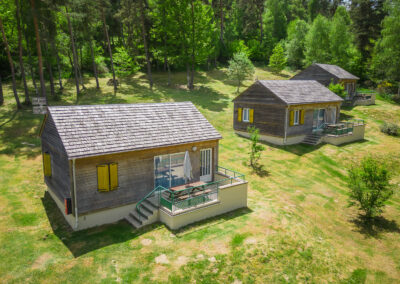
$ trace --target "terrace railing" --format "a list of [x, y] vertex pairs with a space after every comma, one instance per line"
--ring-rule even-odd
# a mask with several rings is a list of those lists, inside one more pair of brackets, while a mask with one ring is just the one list
[[228, 184], [232, 184], [236, 181], [238, 182], [244, 179], [244, 175], [238, 172], [231, 170], [218, 166], [217, 168], [217, 172], [227, 177], [198, 186], [193, 186], [179, 190], [172, 190], [168, 189], [160, 191], [160, 206], [164, 207], [173, 213], [183, 210], [195, 207], [199, 205], [218, 200], [218, 196], [220, 187]]
[[356, 120], [341, 122], [336, 125], [330, 126], [329, 124], [325, 124], [323, 131], [324, 135], [336, 135], [334, 136], [346, 135], [352, 133], [353, 133], [354, 127], [357, 126], [364, 125], [364, 120], [358, 119], [354, 119]]
[[155, 188], [143, 198], [136, 204], [136, 209], [138, 213], [139, 218], [143, 218], [142, 217], [143, 214], [141, 213], [143, 209], [142, 210], [143, 206], [142, 204], [145, 200], [149, 199], [153, 199], [152, 200], [157, 203], [155, 204], [158, 208], [160, 205], [160, 199], [162, 192], [166, 191], [167, 189], [162, 186], [158, 186]]

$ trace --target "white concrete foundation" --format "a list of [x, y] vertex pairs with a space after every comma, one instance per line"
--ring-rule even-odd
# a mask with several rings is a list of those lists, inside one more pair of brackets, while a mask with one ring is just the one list
[[[291, 136], [286, 138], [286, 143], [284, 137], [271, 136], [260, 134], [260, 140], [269, 143], [277, 145], [291, 145], [300, 143], [305, 139], [306, 135]], [[246, 132], [242, 131], [235, 131], [236, 134], [243, 137], [250, 138], [250, 134]]]

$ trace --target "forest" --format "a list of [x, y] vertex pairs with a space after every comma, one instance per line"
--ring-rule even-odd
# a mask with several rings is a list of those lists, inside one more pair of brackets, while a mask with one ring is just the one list
[[[94, 77], [99, 89], [98, 76], [113, 78], [108, 81], [118, 91], [118, 77], [127, 76], [140, 71], [146, 72], [149, 88], [153, 87], [152, 72], [167, 72], [169, 85], [173, 80], [173, 71], [185, 71], [187, 75], [187, 89], [192, 90], [195, 84], [195, 72], [225, 66], [235, 53], [244, 53], [255, 65], [268, 66], [272, 55], [287, 68], [295, 71], [306, 67], [314, 62], [336, 64], [360, 77], [363, 85], [372, 88], [381, 87], [391, 94], [400, 93], [400, 0], [201, 0], [28, 0], [3, 0], [0, 4], [1, 49], [0, 54], [0, 81], [12, 84], [17, 107], [21, 108], [23, 104], [30, 104], [33, 95], [56, 99], [62, 95], [63, 79], [73, 79], [77, 96], [85, 90], [84, 77]], [[0, 104], [3, 104], [3, 90], [0, 83]], [[17, 83], [22, 85], [23, 93], [17, 91]]]

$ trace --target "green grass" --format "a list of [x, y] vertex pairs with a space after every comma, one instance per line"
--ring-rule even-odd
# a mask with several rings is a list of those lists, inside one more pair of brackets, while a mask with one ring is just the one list
[[[400, 281], [400, 196], [398, 189], [384, 212], [383, 217], [373, 224], [365, 225], [359, 221], [357, 209], [347, 207], [346, 168], [350, 162], [370, 153], [389, 160], [394, 173], [400, 172], [400, 138], [387, 136], [379, 131], [379, 125], [384, 121], [400, 122], [400, 106], [378, 99], [376, 105], [347, 108], [342, 111], [342, 119], [361, 118], [367, 122], [365, 141], [340, 146], [324, 145], [313, 147], [304, 145], [286, 146], [267, 145], [260, 160], [269, 174], [263, 177], [257, 176], [247, 166], [249, 141], [235, 135], [232, 130], [233, 100], [235, 96], [235, 87], [222, 70], [196, 73], [196, 89], [191, 92], [184, 89], [185, 73], [174, 74], [174, 85], [168, 88], [166, 75], [158, 73], [154, 74], [155, 84], [154, 90], [150, 91], [143, 74], [121, 79], [121, 85], [116, 96], [106, 83], [107, 79], [101, 79], [101, 92], [95, 89], [94, 80], [86, 78], [87, 89], [77, 100], [72, 81], [64, 81], [66, 89], [61, 95], [61, 100], [50, 104], [93, 104], [180, 101], [192, 101], [221, 134], [219, 165], [244, 173], [249, 183], [248, 208], [203, 221], [173, 233], [159, 223], [137, 231], [124, 222], [78, 232], [71, 231], [49, 195], [43, 182], [39, 140], [38, 134], [42, 118], [27, 109], [16, 112], [10, 85], [5, 85], [5, 105], [0, 108], [0, 253], [2, 260], [0, 267], [1, 281], [7, 283], [32, 282], [75, 282], [100, 283], [121, 282], [152, 283], [231, 283], [237, 280], [247, 283], [296, 283], [300, 282], [371, 283], [392, 283]], [[256, 76], [261, 79], [286, 79], [290, 73], [280, 77], [258, 66]], [[164, 253], [169, 261], [167, 264], [157, 264], [154, 259]], [[392, 180], [398, 187], [400, 177], [397, 173]]]

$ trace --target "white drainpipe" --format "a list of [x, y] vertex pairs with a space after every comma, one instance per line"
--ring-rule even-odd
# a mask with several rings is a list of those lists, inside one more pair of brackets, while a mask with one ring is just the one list
[[285, 118], [284, 133], [284, 143], [282, 144], [286, 145], [287, 139], [287, 128], [288, 112], [288, 107], [286, 107], [285, 110]]
[[74, 200], [75, 210], [75, 229], [78, 229], [78, 213], [77, 200], [76, 185], [76, 181], [75, 164], [76, 159], [72, 159], [72, 165], [73, 183]]

